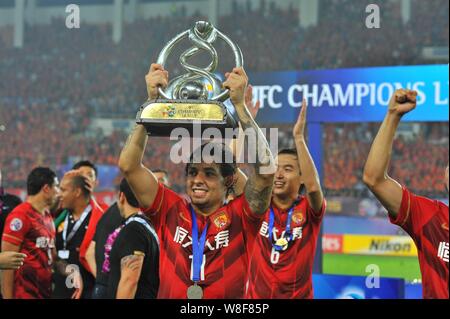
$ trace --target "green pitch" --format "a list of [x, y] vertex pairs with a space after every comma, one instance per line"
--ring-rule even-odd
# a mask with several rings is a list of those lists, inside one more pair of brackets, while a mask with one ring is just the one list
[[421, 278], [418, 259], [417, 257], [402, 257], [380, 256], [345, 255], [341, 254], [323, 254], [323, 272], [326, 274], [336, 274], [347, 275], [366, 276], [370, 274], [365, 271], [367, 265], [372, 264], [378, 265], [380, 270], [380, 277], [386, 277], [403, 278], [408, 281]]

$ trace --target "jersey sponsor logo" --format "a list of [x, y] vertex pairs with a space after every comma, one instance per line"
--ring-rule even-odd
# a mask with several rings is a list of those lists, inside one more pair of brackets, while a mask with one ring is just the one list
[[36, 247], [39, 248], [45, 249], [48, 248], [53, 248], [55, 247], [54, 242], [54, 240], [49, 238], [49, 237], [42, 236], [37, 238], [36, 239]]
[[[214, 235], [214, 241], [210, 243], [210, 239], [207, 239], [205, 245], [211, 251], [230, 246], [229, 245], [230, 240], [229, 235], [229, 230], [224, 230]], [[189, 231], [180, 226], [177, 226], [173, 240], [175, 242], [179, 244], [184, 248], [186, 248], [192, 245], [192, 238], [189, 234]]]
[[440, 242], [438, 249], [438, 253], [437, 256], [445, 262], [449, 263], [449, 243], [447, 242]]
[[[297, 240], [302, 238], [303, 232], [303, 227], [294, 227], [291, 231], [292, 236], [292, 240]], [[259, 233], [262, 237], [269, 238], [269, 226], [268, 222], [264, 221], [261, 225]], [[273, 234], [273, 238], [274, 242], [280, 238], [284, 238], [286, 234], [284, 230], [280, 232], [279, 228], [274, 227], [272, 232]]]
[[16, 232], [21, 230], [23, 226], [23, 224], [22, 220], [18, 218], [15, 218], [11, 221], [10, 226], [11, 231], [16, 231]]
[[229, 226], [230, 224], [230, 219], [226, 213], [227, 212], [221, 211], [223, 212], [219, 212], [215, 215], [212, 218], [214, 224], [217, 228], [218, 230], [222, 230]]

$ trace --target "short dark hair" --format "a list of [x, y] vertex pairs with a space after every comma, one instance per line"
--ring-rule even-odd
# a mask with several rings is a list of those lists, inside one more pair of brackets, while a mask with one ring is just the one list
[[27, 195], [32, 196], [38, 194], [45, 185], [53, 186], [55, 182], [56, 175], [54, 171], [47, 167], [35, 167], [29, 174], [27, 178]]
[[286, 149], [281, 149], [278, 153], [278, 155], [287, 154], [292, 155], [296, 157], [298, 156], [297, 151], [296, 149], [292, 148], [284, 148]]
[[[221, 161], [215, 164], [219, 165], [219, 170], [222, 177], [225, 178], [232, 176], [236, 173], [237, 167], [236, 160], [234, 155], [229, 148], [223, 143], [207, 142], [203, 144], [192, 153], [189, 160], [185, 168], [185, 173], [187, 177], [189, 170], [192, 165], [194, 160], [194, 156], [204, 161], [203, 155], [212, 157]], [[231, 193], [234, 193], [234, 183], [230, 184], [232, 185], [227, 185], [227, 192], [226, 196]], [[211, 147], [209, 154], [204, 154], [204, 150], [206, 146]], [[216, 151], [221, 152], [216, 155]], [[232, 159], [230, 164], [229, 159]]]
[[88, 198], [91, 196], [91, 192], [89, 182], [87, 179], [87, 177], [80, 175], [75, 175], [71, 177], [71, 182], [74, 187], [77, 188], [81, 189], [82, 191], [83, 196], [87, 199]]
[[97, 167], [93, 163], [88, 160], [82, 160], [74, 164], [72, 168], [73, 170], [77, 170], [82, 167], [89, 167], [93, 169], [95, 173], [97, 179], [98, 175], [98, 172]]
[[119, 187], [119, 191], [124, 194], [127, 201], [130, 206], [138, 208], [140, 207], [139, 203], [134, 194], [129, 184], [125, 178], [123, 178], [121, 182]]

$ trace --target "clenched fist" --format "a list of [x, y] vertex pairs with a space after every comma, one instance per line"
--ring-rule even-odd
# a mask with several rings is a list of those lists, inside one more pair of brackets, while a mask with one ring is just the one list
[[389, 112], [397, 115], [402, 116], [407, 113], [411, 111], [416, 107], [416, 103], [417, 91], [410, 90], [404, 89], [396, 90], [389, 103]]
[[166, 71], [162, 65], [152, 63], [148, 73], [145, 77], [146, 84], [147, 88], [148, 98], [150, 99], [154, 99], [158, 98], [159, 93], [157, 92], [159, 87], [164, 88], [163, 89], [167, 87], [169, 79], [168, 71]]

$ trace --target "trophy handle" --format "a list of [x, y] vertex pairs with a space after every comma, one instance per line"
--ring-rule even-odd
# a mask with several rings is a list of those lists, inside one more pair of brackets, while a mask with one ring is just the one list
[[[216, 30], [218, 37], [222, 38], [231, 48], [233, 52], [235, 59], [235, 67], [239, 68], [243, 66], [243, 57], [242, 52], [238, 45], [237, 45], [229, 38], [224, 34], [218, 30]], [[212, 98], [212, 100], [217, 101], [224, 101], [228, 99], [229, 97], [229, 90], [227, 89], [217, 96]]]
[[[235, 67], [243, 67], [243, 56], [239, 47], [225, 35], [209, 23], [198, 21], [195, 26], [202, 24], [212, 27], [212, 32], [208, 38], [204, 39], [206, 43], [202, 42], [195, 37], [196, 32], [195, 27], [189, 30], [183, 32], [171, 39], [161, 51], [156, 62], [164, 67], [168, 57], [174, 46], [186, 38], [189, 38], [196, 46], [185, 52], [181, 57], [180, 61], [184, 67], [194, 73], [202, 74], [210, 82], [213, 87], [216, 87], [216, 82], [210, 74], [207, 73], [213, 71], [217, 66], [217, 54], [215, 50], [212, 46], [216, 39], [216, 37], [219, 37], [227, 43], [231, 48], [235, 58]], [[200, 50], [204, 50], [211, 53], [213, 57], [213, 60], [207, 68], [208, 72], [206, 71], [195, 67], [186, 63], [187, 58], [195, 54]], [[210, 99], [213, 101], [226, 101], [229, 97], [229, 90], [227, 89]], [[173, 98], [166, 93], [160, 86], [158, 90], [161, 97], [169, 100]], [[188, 77], [190, 76], [186, 75], [184, 76]]]
[[[185, 38], [189, 36], [189, 30], [186, 30], [171, 39], [162, 50], [159, 55], [157, 59], [157, 64], [159, 64], [165, 67], [165, 62], [166, 62], [169, 55], [174, 46]], [[159, 94], [165, 99], [171, 99], [171, 97], [167, 95], [161, 87], [159, 87], [158, 90]]]

